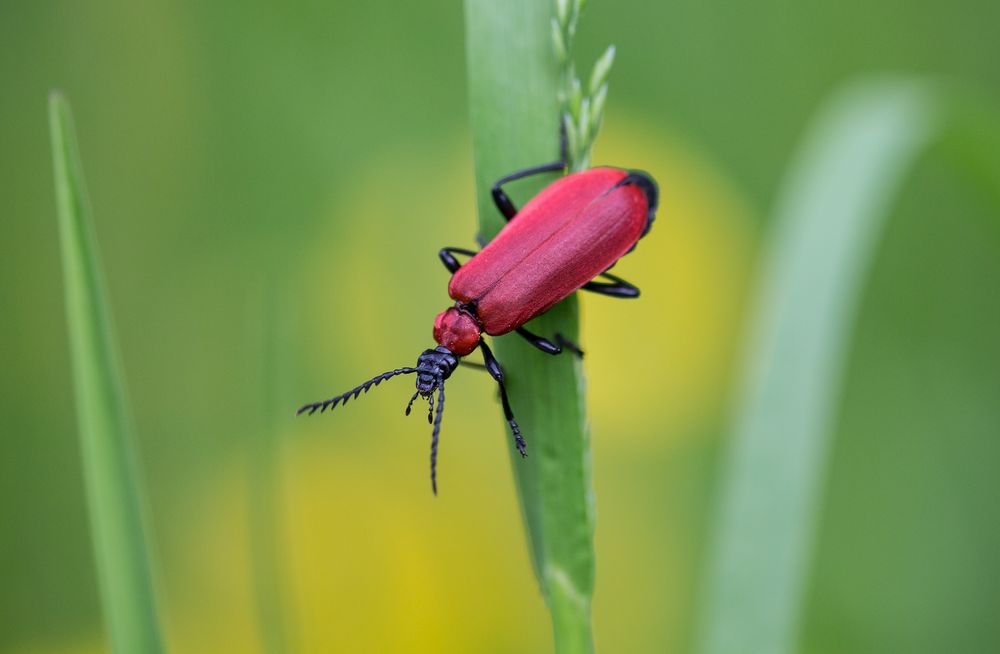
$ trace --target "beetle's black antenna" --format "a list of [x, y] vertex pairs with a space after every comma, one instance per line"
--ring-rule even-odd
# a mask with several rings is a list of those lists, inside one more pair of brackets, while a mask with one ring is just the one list
[[433, 425], [431, 449], [431, 475], [432, 489], [435, 496], [437, 495], [436, 476], [436, 462], [440, 428], [443, 414], [445, 398], [444, 391], [444, 385], [442, 381], [439, 388], [437, 409]]
[[427, 397], [429, 405], [427, 419], [428, 417], [428, 424], [432, 424], [432, 419], [434, 407], [434, 401], [432, 395], [428, 395]]
[[297, 410], [296, 415], [299, 415], [307, 411], [310, 416], [318, 410], [322, 412], [329, 408], [334, 409], [339, 403], [346, 404], [351, 397], [357, 398], [363, 392], [367, 393], [371, 386], [376, 386], [383, 381], [398, 375], [416, 373], [418, 369], [406, 367], [386, 372], [376, 376], [351, 390], [345, 393], [323, 401], [304, 405]]

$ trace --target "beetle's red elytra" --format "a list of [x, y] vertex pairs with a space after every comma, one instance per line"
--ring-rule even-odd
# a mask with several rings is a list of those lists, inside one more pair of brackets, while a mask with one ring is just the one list
[[620, 184], [628, 175], [627, 171], [611, 168], [595, 168], [564, 177], [551, 184], [525, 205], [488, 245], [454, 273], [448, 288], [450, 296], [461, 303], [474, 305], [485, 334], [493, 336], [503, 335], [530, 321], [609, 268], [639, 240], [647, 225], [649, 201], [641, 188], [634, 184]]
[[[399, 368], [374, 377], [346, 393], [300, 407], [298, 413], [330, 410], [396, 375], [416, 374], [416, 390], [406, 407], [407, 416], [417, 396], [428, 400], [428, 420], [433, 423], [431, 450], [431, 488], [437, 493], [436, 470], [437, 447], [444, 404], [444, 384], [465, 356], [480, 348], [485, 368], [499, 386], [501, 402], [520, 454], [526, 456], [526, 443], [515, 420], [504, 383], [504, 372], [482, 335], [499, 336], [514, 331], [547, 354], [561, 354], [566, 348], [582, 357], [581, 349], [558, 333], [548, 338], [531, 333], [522, 326], [577, 290], [585, 290], [620, 298], [638, 298], [639, 288], [607, 272], [619, 258], [630, 252], [652, 226], [658, 202], [657, 184], [646, 173], [602, 166], [564, 176], [549, 185], [518, 211], [503, 188], [505, 184], [534, 174], [565, 170], [565, 143], [560, 161], [521, 170], [501, 178], [491, 187], [494, 203], [508, 222], [495, 238], [479, 252], [446, 246], [438, 255], [452, 275], [447, 291], [455, 303], [436, 317], [432, 333], [438, 347], [422, 352], [415, 367]], [[464, 265], [455, 255], [472, 256]]]

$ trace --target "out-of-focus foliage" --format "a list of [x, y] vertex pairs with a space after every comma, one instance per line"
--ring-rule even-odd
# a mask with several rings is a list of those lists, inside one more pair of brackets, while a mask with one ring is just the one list
[[[472, 246], [475, 226], [460, 3], [27, 2], [0, 3], [0, 194], [4, 199], [0, 253], [0, 580], [0, 652], [93, 652], [104, 648], [75, 433], [45, 114], [46, 92], [58, 86], [72, 99], [149, 490], [168, 648], [178, 652], [259, 651], [280, 632], [294, 651], [544, 651], [551, 645], [547, 618], [530, 573], [493, 387], [474, 370], [450, 388], [440, 462], [442, 496], [427, 492], [427, 424], [401, 416], [409, 385], [395, 380], [334, 416], [293, 419], [294, 404], [344, 390], [375, 372], [412, 361], [430, 342], [430, 321], [446, 304], [446, 274], [434, 257], [440, 245]], [[999, 4], [986, 0], [947, 3], [858, 0], [821, 6], [781, 0], [732, 4], [589, 1], [578, 36], [581, 61], [593, 61], [609, 41], [618, 46], [604, 123], [592, 160], [647, 169], [659, 180], [664, 199], [655, 229], [615, 271], [644, 288], [635, 304], [588, 296], [582, 300], [597, 492], [597, 574], [594, 620], [598, 651], [644, 652], [688, 649], [731, 387], [732, 368], [760, 234], [792, 152], [811, 116], [841, 80], [872, 70], [934, 75], [983, 89], [1000, 86]], [[838, 407], [800, 641], [801, 652], [989, 652], [1000, 648], [994, 613], [1000, 589], [996, 462], [1000, 456], [1000, 233], [996, 189], [968, 174], [968, 159], [954, 143], [933, 148], [910, 177], [878, 250], [845, 366], [845, 394]], [[262, 429], [273, 439], [274, 553], [282, 565], [260, 566], [258, 496]], [[280, 342], [267, 354], [260, 306], [277, 307]], [[263, 605], [288, 616], [276, 632], [257, 619]], [[282, 578], [261, 584], [253, 572], [271, 569]], [[260, 604], [256, 592], [277, 588], [274, 604]], [[261, 363], [277, 351], [282, 373]]]
[[705, 575], [706, 599], [699, 617], [701, 652], [723, 654], [739, 650], [780, 653], [795, 651], [822, 492], [827, 460], [848, 348], [868, 271], [892, 204], [913, 164], [945, 124], [941, 103], [930, 86], [915, 80], [884, 77], [859, 81], [838, 92], [808, 131], [779, 192], [770, 238], [763, 250], [747, 328], [746, 346], [732, 434], [721, 468], [720, 496]]

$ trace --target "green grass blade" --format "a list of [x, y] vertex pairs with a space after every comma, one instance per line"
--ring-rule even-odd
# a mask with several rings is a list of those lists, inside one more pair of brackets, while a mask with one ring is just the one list
[[708, 654], [746, 652], [779, 654], [794, 651], [828, 448], [850, 336], [873, 251], [905, 175], [933, 134], [938, 108], [927, 88], [907, 80], [885, 79], [856, 84], [834, 98], [809, 133], [779, 196], [772, 237], [766, 250], [744, 364], [743, 394], [737, 407], [733, 438], [724, 470], [714, 545], [708, 556], [706, 604], [702, 616], [699, 651]]
[[113, 333], [69, 105], [62, 96], [54, 92], [49, 99], [49, 115], [65, 288], [65, 296], [76, 405], [84, 477], [103, 613], [112, 650], [124, 654], [163, 652], [156, 612], [151, 570], [148, 558], [138, 471], [119, 358]]
[[[495, 339], [495, 351], [505, 370], [513, 409], [528, 443], [528, 457], [523, 460], [515, 453], [512, 438], [508, 442], [537, 578], [552, 613], [556, 652], [572, 653], [593, 651], [590, 620], [594, 573], [593, 532], [593, 495], [591, 487], [589, 435], [585, 415], [583, 370], [575, 356], [546, 356], [514, 335]], [[466, 34], [470, 101], [481, 234], [490, 240], [504, 224], [491, 200], [489, 190], [494, 180], [516, 169], [556, 160], [559, 150], [558, 78], [551, 33], [552, 4], [536, 0], [465, 0]], [[575, 341], [578, 333], [578, 305], [573, 296], [527, 326], [535, 333], [549, 336], [558, 332]], [[553, 177], [515, 185], [515, 200], [521, 203]]]

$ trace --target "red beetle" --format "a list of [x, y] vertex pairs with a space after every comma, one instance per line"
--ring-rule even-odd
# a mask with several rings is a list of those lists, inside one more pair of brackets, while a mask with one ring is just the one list
[[[438, 252], [443, 264], [453, 273], [448, 290], [455, 304], [436, 317], [432, 334], [439, 347], [423, 351], [415, 366], [388, 371], [343, 394], [299, 408], [298, 414], [332, 409], [391, 377], [416, 373], [416, 391], [405, 408], [407, 416], [418, 395], [429, 401], [428, 421], [433, 420], [431, 451], [431, 486], [436, 495], [436, 458], [444, 401], [444, 382], [456, 369], [461, 358], [481, 348], [486, 369], [498, 384], [505, 416], [513, 432], [518, 451], [525, 457], [525, 442], [511, 410], [501, 366], [482, 337], [484, 333], [494, 337], [515, 331], [545, 353], [558, 355], [565, 348], [582, 355], [578, 347], [557, 333], [552, 341], [529, 332], [522, 326], [580, 288], [620, 298], [637, 298], [640, 289], [607, 272], [619, 258], [631, 251], [653, 223], [658, 195], [656, 183], [645, 173], [602, 166], [566, 176], [550, 184], [518, 211], [502, 188], [506, 183], [538, 173], [565, 169], [565, 156], [560, 161], [515, 172], [497, 181], [491, 190], [495, 203], [508, 222], [495, 238], [479, 252], [447, 247]], [[455, 254], [473, 256], [462, 266]], [[433, 392], [439, 393], [435, 414]], [[593, 281], [600, 276], [609, 281]]]

